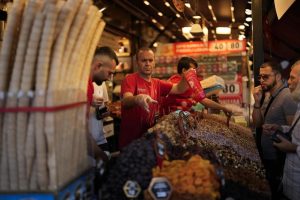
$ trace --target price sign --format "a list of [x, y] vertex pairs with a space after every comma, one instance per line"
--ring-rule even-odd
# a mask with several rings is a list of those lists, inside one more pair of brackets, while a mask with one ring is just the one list
[[244, 46], [242, 41], [229, 41], [231, 42], [227, 42], [227, 50], [231, 50], [229, 51], [233, 50], [242, 51], [245, 49], [243, 48]]
[[212, 42], [209, 46], [209, 51], [212, 52], [222, 52], [227, 50], [227, 46], [226, 42], [214, 42], [213, 44]]
[[164, 142], [160, 139], [157, 139], [155, 145], [155, 150], [157, 157], [159, 157], [164, 158], [164, 157], [166, 153], [166, 146]]
[[223, 90], [223, 94], [228, 95], [236, 95], [240, 94], [241, 90], [240, 89], [240, 84], [236, 83], [225, 83], [225, 88]]
[[167, 200], [171, 197], [172, 191], [172, 187], [170, 183], [166, 178], [162, 177], [155, 177], [154, 179], [153, 177], [149, 186], [148, 190], [153, 199], [158, 200]]
[[215, 41], [209, 42], [209, 52], [230, 52], [245, 51], [246, 49], [245, 41], [235, 40], [224, 40], [222, 41]]
[[137, 181], [128, 180], [124, 185], [123, 188], [123, 190], [127, 198], [137, 198], [141, 191], [141, 188]]

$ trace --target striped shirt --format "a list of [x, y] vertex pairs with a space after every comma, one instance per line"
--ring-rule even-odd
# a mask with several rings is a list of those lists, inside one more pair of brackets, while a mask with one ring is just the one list
[[[287, 153], [284, 169], [283, 180], [283, 191], [284, 193], [289, 199], [294, 200], [300, 200], [300, 119], [297, 124], [295, 126], [292, 132], [292, 143], [297, 145], [297, 148], [296, 153]], [[298, 105], [297, 112], [295, 115], [293, 124], [294, 124], [300, 114], [300, 102]], [[287, 132], [289, 128], [288, 126], [283, 126], [284, 133], [285, 132]]]

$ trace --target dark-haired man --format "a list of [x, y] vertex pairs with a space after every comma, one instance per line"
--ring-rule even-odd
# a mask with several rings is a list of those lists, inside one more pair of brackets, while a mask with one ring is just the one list
[[[172, 111], [174, 111], [180, 109], [184, 109], [189, 110], [196, 102], [192, 97], [193, 90], [192, 89], [188, 89], [187, 91], [182, 94], [169, 94], [164, 103], [164, 113], [167, 114]], [[168, 79], [168, 81], [174, 84], [175, 84], [181, 81], [182, 75], [185, 72], [190, 69], [196, 69], [198, 66], [197, 62], [192, 58], [190, 57], [182, 57], [179, 61], [177, 65], [177, 72], [179, 73], [172, 76]], [[228, 116], [232, 115], [232, 111], [224, 106], [209, 99], [204, 96], [202, 99], [198, 99], [197, 101], [209, 108], [220, 110], [224, 110], [222, 111]]]
[[[254, 108], [252, 115], [253, 120], [255, 127], [263, 127], [264, 124], [290, 125], [292, 121], [297, 108], [297, 103], [293, 100], [290, 92], [282, 78], [282, 70], [281, 66], [277, 63], [273, 62], [268, 62], [261, 65], [260, 68], [259, 77], [260, 85], [254, 88], [253, 96], [255, 101]], [[266, 177], [269, 182], [271, 189], [272, 195], [272, 199], [277, 199], [279, 195], [277, 193], [278, 188], [282, 174], [283, 168], [283, 163], [278, 155], [278, 154], [272, 143], [273, 143], [270, 136], [271, 135], [263, 134], [261, 136], [262, 160], [266, 170]], [[263, 100], [263, 95], [265, 97]]]
[[[97, 145], [95, 138], [90, 137], [93, 135], [97, 135], [100, 137], [102, 136], [98, 134], [103, 134], [103, 132], [99, 132], [104, 127], [100, 127], [101, 123], [96, 120], [93, 120], [95, 116], [95, 111], [98, 107], [103, 106], [103, 101], [105, 100], [101, 97], [94, 95], [94, 90], [93, 81], [96, 85], [101, 86], [104, 81], [109, 80], [112, 76], [114, 72], [116, 66], [119, 62], [117, 57], [114, 51], [109, 47], [103, 46], [105, 47], [100, 47], [96, 49], [92, 63], [89, 82], [88, 83], [88, 92], [87, 94], [90, 107], [90, 115], [89, 124], [90, 130], [89, 139], [90, 145], [89, 143], [90, 150], [93, 155], [97, 160], [100, 159], [107, 160], [107, 156]], [[97, 133], [92, 133], [92, 131], [97, 131]], [[98, 128], [92, 128], [98, 126]], [[94, 124], [96, 121], [97, 125]]]

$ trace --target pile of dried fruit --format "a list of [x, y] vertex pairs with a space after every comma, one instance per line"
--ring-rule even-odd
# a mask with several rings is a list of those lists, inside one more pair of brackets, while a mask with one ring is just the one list
[[165, 177], [169, 180], [173, 187], [172, 200], [180, 200], [201, 199], [214, 200], [220, 197], [219, 190], [219, 184], [214, 167], [208, 160], [204, 160], [201, 156], [197, 155], [193, 155], [188, 161], [180, 160], [167, 161], [163, 161], [163, 165], [161, 169], [157, 166], [153, 171], [153, 177]]
[[[115, 165], [110, 169], [107, 177], [101, 190], [101, 199], [106, 200], [118, 200], [127, 199], [123, 191], [123, 187], [127, 180], [136, 181], [140, 186], [142, 190], [147, 189], [152, 177], [152, 169], [156, 164], [156, 158], [153, 146], [153, 140], [151, 139], [142, 138], [133, 142], [127, 146], [117, 159]], [[135, 199], [143, 199], [143, 193], [142, 193]]]
[[265, 179], [264, 170], [261, 163], [251, 131], [244, 127], [231, 123], [227, 127], [226, 122], [226, 118], [221, 116], [198, 113], [194, 115], [186, 113], [171, 113], [149, 130], [149, 132], [161, 132], [166, 137], [162, 137], [166, 144], [170, 158], [182, 158], [186, 152], [196, 152], [200, 150], [204, 153], [204, 156], [209, 152], [215, 155], [224, 169], [225, 179], [231, 182], [240, 184], [252, 191], [259, 193], [264, 193], [268, 194], [269, 190], [268, 185]]

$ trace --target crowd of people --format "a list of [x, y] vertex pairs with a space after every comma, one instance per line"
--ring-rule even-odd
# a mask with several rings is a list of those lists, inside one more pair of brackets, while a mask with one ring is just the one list
[[[290, 76], [287, 82], [283, 79], [281, 66], [274, 62], [268, 62], [261, 65], [258, 78], [261, 84], [254, 88], [253, 95], [255, 101], [252, 115], [253, 123], [256, 128], [256, 138], [257, 147], [266, 171], [266, 177], [269, 182], [273, 199], [285, 199], [296, 200], [300, 199], [300, 125], [299, 121], [300, 115], [300, 60], [292, 66]], [[155, 53], [149, 48], [142, 48], [137, 51], [136, 57], [137, 71], [127, 75], [123, 81], [121, 87], [121, 100], [122, 104], [121, 113], [121, 125], [119, 137], [119, 149], [121, 150], [133, 141], [143, 136], [147, 129], [154, 125], [156, 118], [163, 114], [167, 114], [172, 111], [179, 109], [184, 109], [189, 110], [196, 102], [201, 102], [205, 107], [222, 110], [228, 116], [232, 116], [232, 111], [225, 106], [208, 99], [205, 95], [204, 91], [195, 98], [195, 91], [190, 85], [187, 80], [187, 74], [196, 74], [196, 70], [198, 66], [195, 60], [189, 57], [182, 57], [179, 61], [177, 67], [178, 74], [173, 75], [169, 80], [166, 81], [151, 77], [155, 66]], [[103, 131], [103, 124], [101, 120], [103, 116], [97, 116], [97, 109], [103, 108], [108, 100], [104, 82], [112, 77], [115, 68], [118, 63], [118, 59], [114, 51], [108, 47], [101, 47], [96, 50], [91, 69], [90, 80], [88, 86], [88, 99], [91, 106], [89, 115], [90, 135], [89, 142], [90, 150], [96, 159], [107, 160], [109, 153], [107, 153], [106, 142]], [[278, 131], [291, 135], [291, 140], [279, 134], [275, 135]], [[107, 112], [100, 114], [106, 116]]]

